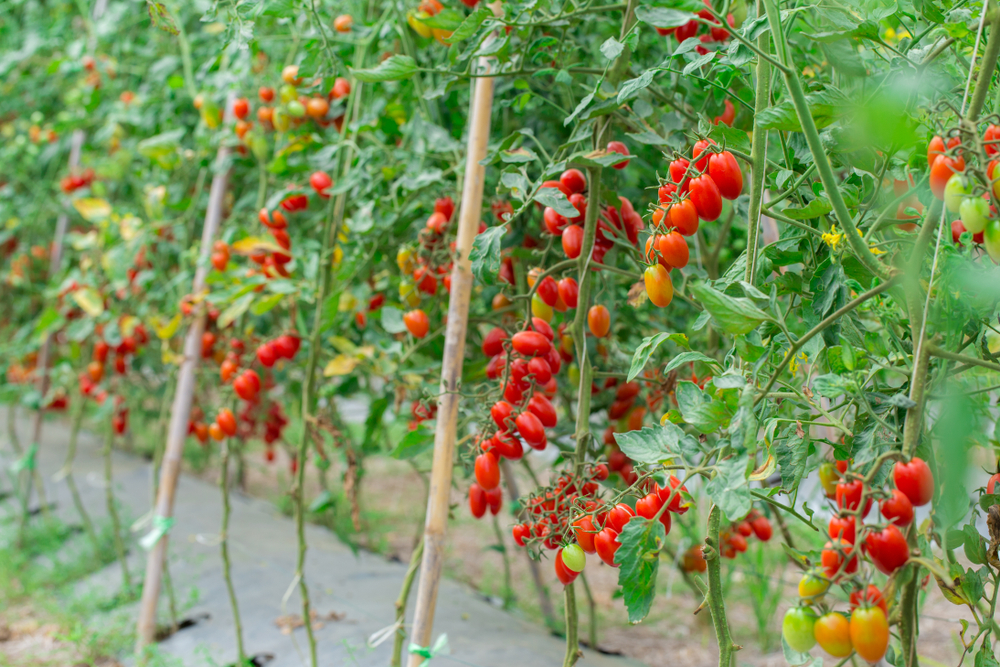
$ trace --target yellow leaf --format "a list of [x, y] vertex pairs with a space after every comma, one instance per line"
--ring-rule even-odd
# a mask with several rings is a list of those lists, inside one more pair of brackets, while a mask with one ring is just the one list
[[131, 241], [138, 235], [142, 222], [140, 218], [132, 215], [125, 215], [119, 222], [119, 231], [124, 241]]
[[155, 319], [152, 323], [155, 332], [158, 338], [162, 340], [166, 340], [172, 338], [178, 330], [182, 320], [181, 314], [177, 313], [171, 320], [165, 321], [160, 318]]
[[760, 481], [766, 479], [772, 475], [776, 469], [776, 461], [774, 457], [769, 454], [767, 459], [760, 467], [753, 471], [749, 477], [749, 480], [754, 481]]
[[92, 317], [96, 317], [100, 315], [104, 312], [104, 305], [103, 300], [99, 293], [94, 289], [90, 287], [84, 287], [73, 291], [73, 299], [82, 310]]
[[343, 354], [349, 354], [354, 355], [357, 351], [357, 346], [348, 339], [338, 336], [334, 336], [329, 341], [337, 351]]
[[237, 254], [250, 255], [259, 252], [284, 252], [282, 248], [274, 242], [260, 237], [248, 237], [235, 242], [231, 246], [231, 250]]
[[106, 200], [97, 198], [81, 198], [73, 200], [73, 206], [82, 217], [89, 222], [94, 222], [103, 220], [110, 216], [112, 210], [110, 205]]
[[129, 315], [124, 315], [119, 322], [119, 327], [123, 335], [127, 337], [133, 335], [135, 329], [140, 322], [140, 321], [137, 317]]
[[338, 305], [338, 312], [346, 312], [353, 311], [357, 308], [358, 302], [355, 296], [348, 292], [342, 292], [339, 298]]
[[328, 377], [345, 375], [351, 373], [360, 362], [360, 360], [344, 354], [340, 354], [328, 363], [324, 370], [324, 376]]
[[183, 355], [174, 353], [165, 342], [162, 347], [161, 357], [162, 361], [166, 365], [180, 365], [183, 360]]

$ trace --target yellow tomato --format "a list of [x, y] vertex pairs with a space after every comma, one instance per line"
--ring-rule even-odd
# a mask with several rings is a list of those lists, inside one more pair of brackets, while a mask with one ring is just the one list
[[554, 315], [553, 308], [545, 303], [537, 294], [532, 295], [531, 308], [533, 316], [538, 317], [546, 322], [551, 322]]

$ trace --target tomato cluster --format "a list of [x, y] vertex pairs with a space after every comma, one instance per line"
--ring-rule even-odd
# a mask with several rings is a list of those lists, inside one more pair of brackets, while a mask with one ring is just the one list
[[[866, 486], [865, 478], [851, 471], [847, 462], [825, 463], [820, 466], [820, 481], [828, 497], [834, 498], [839, 512], [829, 520], [828, 531], [830, 540], [822, 550], [819, 567], [807, 573], [798, 584], [802, 605], [788, 611], [783, 622], [783, 634], [788, 645], [798, 652], [808, 651], [817, 643], [833, 657], [844, 658], [855, 652], [870, 663], [878, 662], [886, 652], [889, 638], [886, 602], [881, 591], [862, 577], [859, 568], [861, 559], [868, 560], [881, 574], [892, 575], [910, 559], [910, 547], [903, 532], [914, 520], [914, 508], [929, 503], [934, 495], [935, 484], [930, 468], [922, 459], [914, 457], [908, 462], [898, 461], [891, 473], [895, 488], [878, 491]], [[824, 596], [832, 582], [842, 585], [850, 593], [851, 611], [849, 617], [832, 610], [824, 601]], [[870, 512], [875, 495], [879, 498], [880, 513], [885, 522], [867, 525], [863, 521]], [[860, 557], [854, 548], [860, 543]], [[818, 615], [814, 608], [819, 607], [823, 615]]]
[[[717, 42], [725, 44], [730, 38], [729, 30], [720, 24], [718, 20], [707, 10], [701, 10], [694, 15], [715, 25], [707, 26], [694, 19], [677, 28], [656, 28], [657, 32], [662, 36], [672, 35], [680, 43], [697, 36], [701, 44], [695, 47], [696, 51], [701, 55], [707, 54], [710, 50], [704, 45], [710, 45]], [[735, 22], [733, 14], [729, 13], [726, 18], [729, 28], [735, 27]], [[707, 7], [711, 7], [709, 0], [702, 0]], [[704, 27], [706, 31], [699, 35], [699, 31]], [[731, 125], [732, 121], [730, 121], [727, 125]]]
[[117, 374], [124, 375], [127, 371], [129, 358], [148, 342], [148, 333], [141, 323], [130, 325], [123, 316], [120, 321], [119, 332], [131, 331], [128, 335], [121, 336], [120, 342], [113, 347], [103, 339], [104, 328], [102, 324], [96, 324], [95, 329], [96, 341], [93, 348], [92, 358], [85, 371], [78, 376], [79, 389], [82, 395], [95, 398], [102, 405], [108, 394], [101, 384], [106, 375], [106, 368], [111, 352], [114, 352], [114, 369]]

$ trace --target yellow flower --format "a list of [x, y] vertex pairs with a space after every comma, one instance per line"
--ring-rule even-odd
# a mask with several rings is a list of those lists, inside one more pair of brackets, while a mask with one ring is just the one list
[[807, 355], [804, 353], [800, 353], [791, 359], [789, 363], [789, 368], [790, 372], [794, 375], [797, 371], [801, 362], [805, 362], [807, 359]]
[[830, 232], [822, 234], [822, 239], [831, 249], [835, 251], [843, 240], [844, 238], [844, 234], [838, 232], [836, 226], [832, 226]]
[[873, 255], [876, 255], [885, 254], [886, 251], [874, 246], [870, 247], [870, 249]]

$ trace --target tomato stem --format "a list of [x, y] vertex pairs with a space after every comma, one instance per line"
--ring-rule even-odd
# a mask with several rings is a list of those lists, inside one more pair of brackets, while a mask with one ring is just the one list
[[[766, 160], [768, 131], [758, 120], [761, 114], [769, 105], [771, 72], [769, 60], [759, 56], [756, 68], [756, 82], [753, 133], [752, 131], [750, 201], [748, 213], [748, 225], [747, 256], [745, 281], [753, 285], [757, 262], [761, 207], [764, 181], [766, 172]], [[768, 53], [770, 49], [770, 35], [764, 31], [757, 39], [757, 46], [761, 53]], [[763, 15], [763, 2], [759, 0], [757, 4], [757, 16]]]

